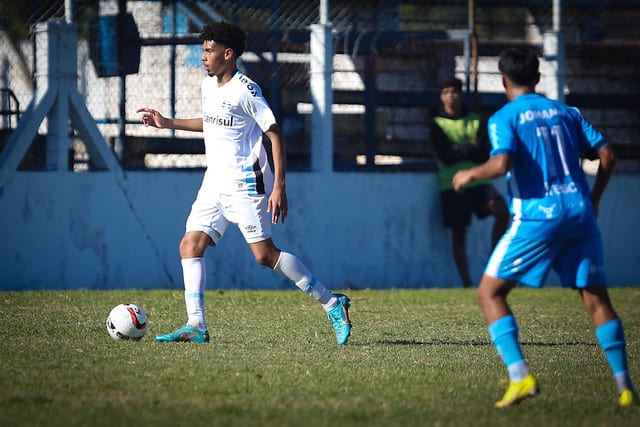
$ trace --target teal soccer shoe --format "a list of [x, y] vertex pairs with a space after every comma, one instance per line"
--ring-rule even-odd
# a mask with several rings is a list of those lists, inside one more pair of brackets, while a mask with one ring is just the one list
[[159, 335], [155, 337], [155, 341], [160, 342], [185, 342], [206, 343], [210, 342], [210, 338], [208, 330], [201, 330], [188, 324], [186, 324], [172, 332], [164, 335]]
[[330, 322], [331, 322], [336, 335], [337, 344], [342, 345], [346, 344], [350, 336], [352, 325], [349, 316], [350, 299], [346, 295], [340, 294], [334, 294], [338, 299], [338, 304], [326, 313]]

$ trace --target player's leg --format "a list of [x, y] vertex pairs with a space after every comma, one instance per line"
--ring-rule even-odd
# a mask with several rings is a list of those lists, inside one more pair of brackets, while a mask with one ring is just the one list
[[228, 223], [218, 208], [216, 198], [199, 198], [194, 202], [186, 224], [186, 231], [180, 243], [179, 248], [183, 273], [185, 302], [187, 314], [187, 322], [181, 327], [170, 333], [156, 337], [156, 341], [165, 342], [193, 342], [204, 343], [209, 342], [210, 338], [205, 316], [204, 294], [206, 287], [206, 269], [204, 255], [207, 247], [215, 245], [227, 228]]
[[452, 239], [452, 251], [454, 260], [460, 277], [465, 288], [473, 286], [473, 282], [470, 276], [468, 264], [468, 259], [466, 249], [466, 231], [467, 227], [464, 225], [455, 225], [451, 227]]
[[509, 386], [503, 397], [495, 406], [501, 408], [511, 406], [538, 392], [538, 386], [535, 377], [530, 373], [528, 364], [523, 354], [519, 341], [519, 328], [507, 302], [507, 296], [518, 282], [534, 287], [541, 287], [558, 249], [544, 241], [533, 241], [517, 236], [518, 228], [506, 233], [497, 244], [488, 262], [477, 293], [491, 339], [507, 369], [509, 380]]
[[283, 275], [295, 283], [298, 288], [309, 294], [323, 305], [327, 311], [332, 308], [337, 304], [337, 299], [317, 280], [300, 260], [293, 254], [279, 250], [275, 245], [271, 238], [262, 241], [249, 243], [249, 245], [256, 260], [260, 264], [269, 267]]
[[519, 328], [506, 300], [508, 293], [515, 287], [516, 283], [512, 281], [508, 281], [484, 274], [477, 292], [479, 302], [484, 315], [490, 337], [492, 342], [506, 367], [508, 373], [510, 384], [502, 399], [494, 405], [499, 408], [510, 406], [537, 392], [537, 383], [534, 377], [530, 374], [528, 365], [521, 348], [519, 340]]
[[351, 332], [351, 323], [348, 312], [350, 300], [347, 296], [330, 292], [306, 267], [298, 257], [290, 253], [282, 251], [276, 247], [271, 237], [271, 216], [267, 212], [268, 195], [259, 195], [259, 196], [234, 197], [233, 203], [225, 212], [232, 222], [236, 222], [258, 263], [273, 269], [294, 282], [297, 287], [310, 295], [322, 304], [335, 331], [338, 344], [346, 344]]
[[323, 306], [334, 329], [337, 342], [341, 345], [346, 344], [351, 332], [351, 323], [348, 311], [350, 304], [350, 299], [344, 295], [331, 293], [306, 267], [297, 256], [287, 252], [281, 251], [275, 246], [271, 238], [262, 241], [249, 243], [251, 249], [257, 262], [265, 266], [272, 268], [294, 282], [297, 287], [314, 298]]
[[466, 230], [471, 222], [471, 215], [472, 211], [467, 192], [462, 193], [458, 193], [452, 190], [445, 190], [440, 193], [443, 228], [451, 228], [452, 250], [452, 255], [458, 272], [464, 287], [469, 287], [474, 284], [470, 276], [466, 248]]
[[156, 336], [156, 341], [163, 342], [193, 342], [204, 343], [209, 342], [209, 334], [205, 318], [204, 293], [206, 286], [206, 272], [204, 254], [207, 247], [213, 243], [210, 237], [202, 231], [189, 231], [183, 237], [180, 243], [180, 251], [184, 285], [184, 295], [188, 321], [183, 326], [168, 334]]
[[199, 231], [190, 231], [185, 234], [180, 244], [180, 252], [185, 292], [185, 300], [188, 317], [187, 323], [192, 326], [203, 330], [207, 330], [207, 326], [205, 318], [204, 296], [204, 292], [206, 288], [206, 268], [204, 255], [207, 247], [213, 245], [213, 241], [210, 236], [203, 232]]
[[562, 255], [558, 260], [556, 268], [564, 286], [577, 287], [586, 310], [592, 320], [595, 330], [595, 334], [613, 374], [619, 393], [619, 405], [626, 406], [638, 402], [629, 373], [626, 349], [626, 342], [623, 325], [612, 305], [606, 285], [606, 278], [604, 272], [603, 249], [599, 231], [597, 228], [588, 238], [568, 241], [563, 248]]
[[583, 303], [593, 322], [598, 342], [604, 353], [615, 380], [619, 395], [619, 405], [627, 406], [638, 402], [630, 376], [629, 372], [626, 348], [626, 341], [622, 321], [616, 314], [611, 304], [606, 286], [592, 286], [579, 290]]
[[293, 254], [279, 250], [274, 244], [271, 238], [258, 242], [248, 243], [257, 262], [262, 265], [269, 267], [283, 275], [295, 283], [298, 288], [309, 294], [324, 306], [327, 311], [334, 307], [338, 302], [336, 297], [330, 292], [317, 280], [300, 260]]

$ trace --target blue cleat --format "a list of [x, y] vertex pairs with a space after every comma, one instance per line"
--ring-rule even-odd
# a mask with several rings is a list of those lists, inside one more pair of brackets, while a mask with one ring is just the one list
[[338, 304], [333, 308], [327, 312], [327, 316], [333, 327], [336, 334], [337, 344], [342, 345], [346, 344], [350, 336], [352, 326], [349, 317], [348, 310], [350, 306], [350, 300], [346, 295], [340, 294], [334, 294], [338, 299]]
[[155, 342], [185, 342], [206, 343], [210, 342], [210, 338], [208, 330], [202, 330], [194, 327], [188, 324], [186, 324], [170, 333], [163, 335], [159, 335], [155, 337]]

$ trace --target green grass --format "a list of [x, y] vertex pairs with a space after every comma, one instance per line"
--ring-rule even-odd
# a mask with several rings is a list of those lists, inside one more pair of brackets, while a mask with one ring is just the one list
[[[239, 291], [206, 293], [207, 313], [212, 340], [209, 345], [153, 343], [153, 336], [173, 329], [185, 320], [182, 291], [112, 291], [0, 292], [0, 324], [3, 332], [0, 347], [0, 426], [8, 426], [330, 426], [607, 426], [640, 425], [640, 407], [618, 409], [613, 380], [576, 292], [551, 288], [540, 290], [516, 289], [509, 298], [520, 325], [524, 352], [541, 385], [542, 394], [516, 407], [498, 411], [492, 405], [504, 393], [506, 372], [488, 338], [473, 289], [429, 290], [351, 291], [353, 331], [349, 346], [339, 347], [321, 306], [300, 292]], [[111, 307], [121, 302], [133, 302], [145, 308], [150, 320], [148, 335], [140, 342], [113, 342], [103, 324]], [[612, 300], [625, 325], [632, 374], [640, 384], [640, 288], [611, 289]]]

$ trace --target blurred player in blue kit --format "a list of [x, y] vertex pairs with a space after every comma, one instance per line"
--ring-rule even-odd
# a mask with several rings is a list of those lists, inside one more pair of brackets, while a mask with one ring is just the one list
[[[285, 178], [285, 147], [280, 128], [258, 85], [237, 69], [236, 62], [245, 49], [245, 34], [239, 27], [221, 22], [205, 26], [200, 35], [203, 52], [201, 60], [207, 75], [202, 82], [202, 117], [186, 119], [167, 118], [152, 108], [140, 108], [145, 126], [203, 132], [207, 166], [202, 183], [186, 223], [186, 231], [179, 245], [185, 289], [185, 300], [188, 318], [187, 323], [170, 333], [155, 337], [158, 342], [190, 342], [207, 343], [210, 339], [204, 311], [204, 293], [206, 286], [205, 249], [217, 245], [229, 224], [237, 224], [258, 263], [279, 272], [295, 283], [298, 288], [309, 294], [323, 306], [334, 329], [338, 345], [346, 344], [352, 330], [348, 312], [350, 301], [345, 295], [332, 293], [312, 274], [295, 255], [277, 249], [271, 237], [271, 225], [285, 220], [288, 208]], [[269, 164], [263, 133], [270, 139], [274, 169]]]
[[[535, 52], [526, 48], [509, 48], [500, 53], [499, 67], [508, 102], [489, 119], [488, 128], [492, 149], [490, 158], [483, 164], [460, 171], [453, 178], [454, 190], [461, 191], [474, 180], [506, 176], [512, 223], [494, 249], [487, 263], [477, 294], [492, 341], [507, 368], [510, 383], [502, 399], [494, 405], [500, 408], [511, 406], [538, 392], [538, 385], [521, 350], [518, 326], [506, 299], [508, 294], [518, 283], [537, 288], [542, 287], [551, 267], [557, 272], [563, 286], [577, 289], [594, 326], [597, 340], [613, 373], [618, 390], [618, 404], [625, 407], [639, 402], [630, 378], [623, 325], [613, 308], [608, 294], [603, 263], [603, 246], [596, 218], [600, 200], [612, 174], [615, 163], [615, 154], [599, 132], [574, 108], [534, 93], [539, 79], [539, 62]], [[594, 185], [590, 190], [579, 159], [590, 152], [597, 152], [599, 166]]]

